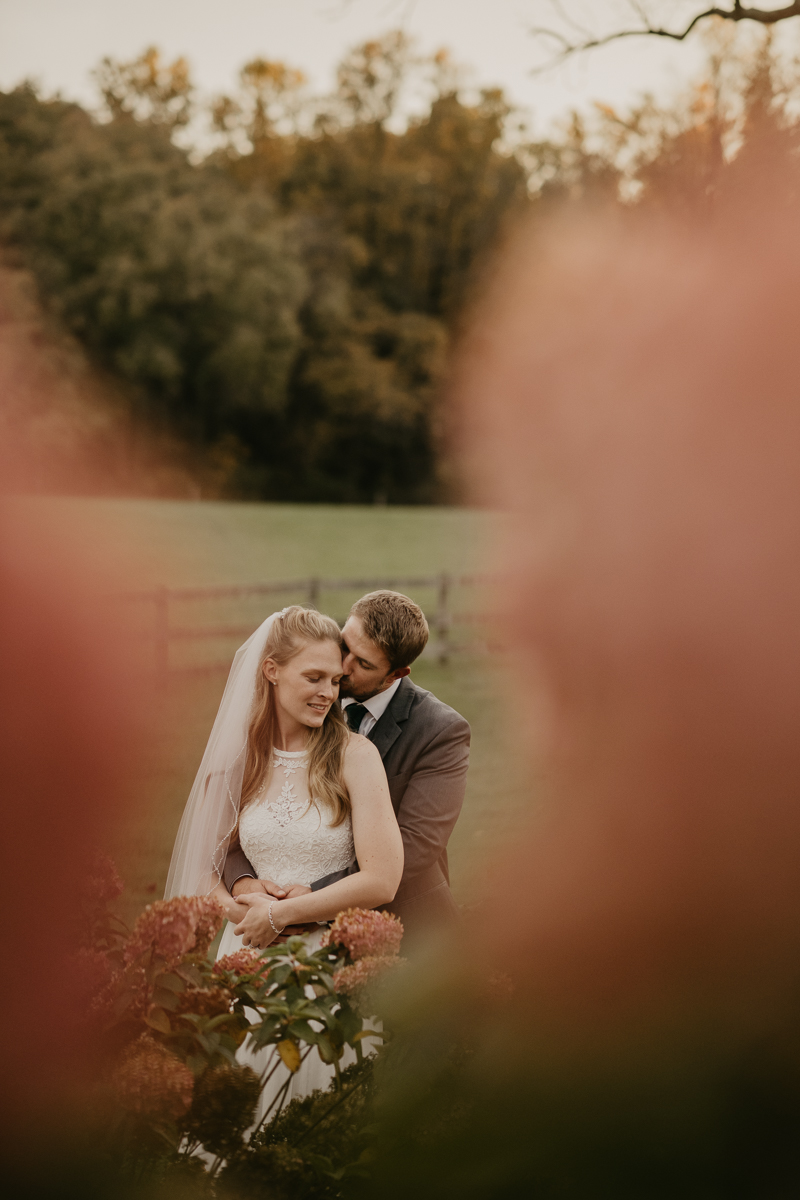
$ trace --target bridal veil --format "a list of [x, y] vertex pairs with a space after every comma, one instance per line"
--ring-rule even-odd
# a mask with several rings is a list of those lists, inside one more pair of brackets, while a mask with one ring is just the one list
[[168, 875], [165, 898], [181, 895], [205, 895], [211, 892], [220, 880], [230, 840], [238, 819], [247, 744], [247, 735], [259, 665], [268, 634], [278, 613], [266, 619], [236, 653], [216, 718], [180, 824]]

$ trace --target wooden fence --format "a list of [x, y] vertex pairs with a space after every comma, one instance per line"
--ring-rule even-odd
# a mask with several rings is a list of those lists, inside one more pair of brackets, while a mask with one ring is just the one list
[[[172, 645], [203, 641], [242, 642], [255, 630], [263, 617], [246, 622], [221, 624], [199, 622], [175, 624], [172, 617], [177, 606], [184, 609], [187, 603], [200, 602], [200, 612], [212, 602], [233, 602], [271, 597], [295, 597], [291, 602], [317, 608], [323, 595], [328, 599], [330, 593], [363, 593], [384, 588], [410, 593], [421, 592], [433, 593], [435, 600], [425, 613], [432, 633], [427, 652], [444, 664], [458, 646], [453, 642], [452, 633], [455, 624], [473, 624], [481, 618], [453, 608], [454, 590], [479, 587], [485, 581], [475, 576], [452, 576], [444, 571], [436, 576], [350, 579], [333, 579], [314, 577], [293, 581], [199, 588], [174, 588], [160, 587], [152, 591], [127, 593], [123, 599], [151, 608], [151, 616], [139, 630], [141, 638], [154, 646], [152, 662], [157, 674], [162, 677], [178, 673], [208, 673], [229, 669], [231, 658], [201, 664], [175, 665], [171, 651]], [[346, 613], [331, 612], [342, 623]]]

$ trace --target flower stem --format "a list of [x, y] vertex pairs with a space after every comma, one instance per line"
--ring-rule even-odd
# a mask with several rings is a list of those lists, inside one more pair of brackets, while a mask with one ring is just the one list
[[312, 1131], [325, 1121], [336, 1108], [337, 1108], [348, 1098], [368, 1079], [372, 1072], [370, 1067], [370, 1070], [365, 1072], [361, 1077], [354, 1085], [339, 1095], [336, 1101], [314, 1122], [306, 1129], [294, 1145], [295, 1148], [299, 1146]]
[[[265, 1123], [277, 1101], [281, 1098], [281, 1104], [278, 1110], [278, 1114], [282, 1106], [282, 1100], [288, 1092], [294, 1073], [290, 1073], [284, 1084], [274, 1098], [251, 1135], [251, 1140], [260, 1130]], [[301, 1057], [299, 1066], [303, 1063], [313, 1048], [311, 1044]]]

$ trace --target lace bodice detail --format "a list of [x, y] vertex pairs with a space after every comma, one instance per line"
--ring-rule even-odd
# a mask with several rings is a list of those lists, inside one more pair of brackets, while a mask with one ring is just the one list
[[308, 885], [328, 874], [347, 868], [355, 858], [350, 816], [337, 827], [330, 826], [331, 815], [326, 808], [311, 801], [308, 788], [307, 757], [305, 753], [274, 750], [269, 785], [262, 788], [242, 812], [239, 828], [240, 845], [260, 879], [268, 878], [282, 886], [298, 883]]

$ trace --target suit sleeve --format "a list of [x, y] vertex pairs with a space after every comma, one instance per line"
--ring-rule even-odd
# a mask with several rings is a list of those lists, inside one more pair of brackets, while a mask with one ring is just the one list
[[241, 848], [237, 848], [228, 852], [223, 869], [223, 880], [229, 891], [238, 879], [245, 876], [257, 878], [255, 871]]
[[470, 745], [470, 727], [464, 719], [460, 718], [435, 735], [419, 756], [399, 806], [397, 816], [402, 836], [405, 856], [404, 883], [433, 865], [442, 857], [464, 802]]
[[349, 867], [339, 871], [334, 872], [312, 883], [310, 887], [312, 891], [318, 891], [355, 873], [359, 870], [358, 864], [355, 860]]

